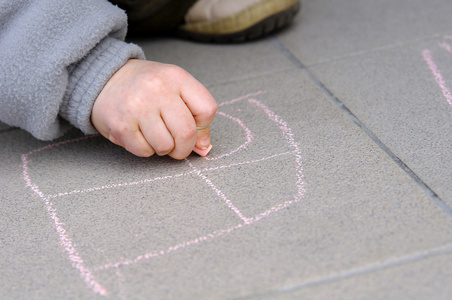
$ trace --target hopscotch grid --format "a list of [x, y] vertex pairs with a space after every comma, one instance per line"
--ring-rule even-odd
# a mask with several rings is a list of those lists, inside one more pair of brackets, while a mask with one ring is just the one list
[[[31, 151], [22, 155], [23, 171], [23, 178], [27, 186], [42, 199], [56, 230], [59, 235], [61, 247], [64, 249], [73, 268], [78, 270], [82, 279], [85, 283], [87, 287], [97, 294], [104, 296], [108, 294], [107, 289], [98, 282], [94, 277], [93, 272], [123, 266], [134, 264], [140, 261], [170, 253], [174, 251], [212, 239], [234, 231], [246, 225], [249, 225], [296, 202], [300, 201], [305, 193], [301, 161], [301, 153], [290, 129], [284, 121], [267, 107], [257, 100], [248, 98], [265, 93], [265, 91], [254, 93], [226, 102], [220, 103], [220, 107], [226, 104], [231, 104], [241, 100], [248, 99], [249, 103], [253, 104], [265, 112], [270, 119], [277, 123], [289, 145], [294, 148], [294, 150], [251, 161], [231, 164], [214, 168], [206, 168], [201, 171], [196, 168], [187, 158], [186, 163], [193, 168], [193, 171], [170, 176], [165, 176], [128, 183], [108, 185], [102, 187], [79, 190], [47, 196], [41, 192], [38, 186], [33, 184], [28, 173], [29, 156], [35, 153], [54, 148], [68, 143], [80, 141], [91, 138], [94, 136], [88, 136], [52, 144]], [[57, 209], [53, 207], [53, 203], [49, 200], [72, 193], [73, 194], [88, 193], [92, 191], [124, 186], [141, 184], [161, 180], [180, 177], [194, 173], [205, 180], [207, 185], [216, 192], [240, 218], [244, 221], [235, 226], [225, 229], [218, 230], [208, 234], [170, 247], [165, 250], [155, 251], [140, 255], [132, 259], [121, 258], [119, 262], [105, 264], [105, 265], [92, 268], [86, 267], [83, 260], [77, 251], [74, 243], [63, 226], [65, 225], [57, 215]], [[270, 208], [252, 218], [245, 218], [240, 212], [232, 203], [202, 172], [216, 170], [239, 165], [250, 164], [259, 162], [281, 156], [293, 154], [296, 162], [297, 191], [293, 199], [284, 202]], [[247, 138], [252, 137], [250, 130]], [[238, 123], [245, 129], [244, 123]], [[231, 117], [231, 119], [235, 121], [239, 119]]]

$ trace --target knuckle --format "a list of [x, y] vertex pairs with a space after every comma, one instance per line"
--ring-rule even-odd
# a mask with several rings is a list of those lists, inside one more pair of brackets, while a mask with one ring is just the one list
[[214, 117], [217, 112], [218, 108], [218, 107], [217, 103], [213, 100], [214, 101], [206, 101], [206, 105], [203, 105], [200, 109], [198, 115], [200, 117], [202, 117], [202, 120], [207, 120], [211, 121]]
[[122, 146], [122, 144], [120, 140], [116, 137], [110, 134], [108, 137], [108, 138], [112, 143], [117, 145]]
[[188, 72], [182, 68], [176, 65], [169, 64], [165, 70], [165, 75], [169, 77], [170, 78], [182, 80], [184, 80], [188, 77], [190, 76]]
[[158, 155], [165, 155], [171, 152], [174, 148], [174, 143], [168, 142], [166, 143], [161, 143], [158, 145], [154, 147], [155, 151]]
[[216, 113], [218, 109], [218, 104], [214, 101], [211, 105], [207, 106], [206, 104], [205, 110], [205, 114], [210, 117], [213, 117]]
[[148, 148], [146, 149], [141, 149], [141, 150], [137, 156], [144, 157], [149, 157], [155, 154], [155, 151], [151, 150], [153, 149]]
[[141, 145], [137, 143], [131, 142], [130, 141], [124, 145], [124, 148], [128, 151], [137, 156], [142, 157], [149, 157], [156, 153], [155, 152], [153, 148], [149, 146], [143, 145]]
[[141, 157], [149, 157], [151, 156], [156, 152], [152, 150], [153, 149], [147, 148], [142, 148], [136, 149], [133, 147], [127, 147], [126, 145], [125, 149], [135, 155]]
[[172, 158], [177, 160], [181, 160], [187, 157], [188, 155], [185, 156], [180, 154], [170, 154], [170, 158], [171, 156]]
[[168, 64], [166, 69], [169, 73], [178, 74], [184, 74], [187, 72], [184, 69], [176, 65], [172, 64]]
[[123, 145], [122, 141], [125, 136], [129, 133], [129, 129], [127, 125], [122, 123], [123, 122], [120, 122], [109, 128], [109, 138], [112, 142], [116, 143], [116, 142], [120, 144], [121, 145]]
[[162, 78], [159, 76], [146, 76], [142, 82], [143, 86], [140, 90], [145, 91], [151, 91], [154, 93], [159, 94], [164, 93], [167, 89], [167, 81]]
[[181, 131], [179, 135], [179, 138], [185, 141], [189, 140], [195, 137], [196, 133], [196, 128], [195, 124], [187, 124]]

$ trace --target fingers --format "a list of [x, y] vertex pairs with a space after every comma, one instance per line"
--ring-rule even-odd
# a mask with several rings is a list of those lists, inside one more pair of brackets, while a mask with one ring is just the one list
[[174, 90], [174, 94], [166, 93], [159, 94], [160, 97], [152, 97], [154, 101], [160, 109], [160, 114], [161, 120], [157, 120], [150, 116], [141, 117], [139, 121], [141, 131], [146, 140], [159, 156], [167, 154], [176, 159], [182, 159], [188, 156], [192, 151], [195, 146], [200, 149], [206, 149], [211, 145], [209, 126], [213, 120], [217, 109], [216, 101], [204, 86], [187, 72], [181, 68], [176, 66], [166, 65], [165, 73], [170, 79], [160, 82], [160, 85], [170, 82], [172, 87], [179, 87]]
[[150, 145], [141, 132], [137, 126], [134, 128], [127, 128], [125, 127], [121, 130], [117, 129], [109, 131], [105, 130], [100, 130], [100, 133], [107, 138], [113, 143], [123, 147], [128, 151], [137, 156], [142, 157], [148, 157], [152, 156], [155, 152], [154, 148]]
[[213, 97], [203, 85], [183, 69], [175, 66], [146, 61], [130, 60], [111, 77], [98, 96], [94, 104], [91, 119], [93, 124], [99, 131], [104, 136], [137, 156], [147, 157], [154, 154], [163, 155], [167, 154], [176, 159], [182, 159], [188, 156], [195, 146], [199, 149], [207, 149], [210, 145], [210, 134], [209, 127], [216, 113], [217, 105]]
[[154, 154], [161, 156], [168, 155], [176, 159], [182, 159], [188, 156], [194, 147], [196, 139], [196, 125], [193, 116], [183, 101], [179, 98], [174, 100], [167, 107], [163, 107], [162, 111], [152, 111], [142, 115], [134, 121], [118, 117], [115, 122], [111, 123], [109, 127], [97, 126], [100, 133], [114, 143], [125, 148], [128, 151], [140, 157], [148, 157]]
[[186, 157], [191, 153], [196, 141], [196, 124], [192, 114], [180, 97], [179, 99], [175, 100], [173, 104], [162, 109], [161, 114], [163, 120], [169, 133], [170, 133], [174, 140], [174, 147], [171, 152], [167, 153], [172, 157], [178, 159], [182, 159]]
[[119, 145], [123, 147], [128, 151], [137, 156], [142, 157], [148, 157], [152, 156], [156, 152], [153, 148], [147, 141], [141, 132], [138, 130], [133, 133], [122, 136], [122, 141], [119, 142], [121, 144], [115, 143], [114, 139], [110, 138], [112, 142]]
[[175, 146], [175, 142], [172, 135], [168, 130], [165, 124], [160, 115], [150, 115], [139, 122], [140, 131], [146, 142], [154, 149], [156, 154], [160, 156], [166, 155], [173, 151]]
[[195, 144], [196, 136], [196, 125], [193, 117], [183, 101], [179, 98], [171, 101], [170, 105], [163, 107], [159, 114], [153, 113], [145, 116], [139, 121], [141, 131], [146, 140], [159, 156], [168, 155], [176, 159], [182, 159], [188, 156], [191, 152]]

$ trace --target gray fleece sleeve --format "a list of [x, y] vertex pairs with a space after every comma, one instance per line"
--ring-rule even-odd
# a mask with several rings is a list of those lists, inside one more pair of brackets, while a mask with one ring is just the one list
[[96, 97], [110, 77], [131, 58], [144, 59], [144, 54], [138, 46], [124, 42], [127, 26], [127, 21], [125, 13], [105, 0], [0, 0], [0, 120], [12, 126], [16, 126], [28, 131], [38, 139], [51, 140], [61, 135], [69, 126], [65, 120], [88, 134], [96, 132], [90, 121], [90, 114]]

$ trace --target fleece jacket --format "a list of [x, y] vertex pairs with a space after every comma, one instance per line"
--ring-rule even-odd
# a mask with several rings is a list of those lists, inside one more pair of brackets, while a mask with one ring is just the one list
[[127, 18], [124, 11], [105, 0], [0, 0], [0, 121], [12, 126], [21, 127], [40, 140], [52, 140], [62, 135], [72, 125], [89, 134], [97, 132], [90, 122], [91, 111], [95, 100], [109, 78], [131, 58], [145, 59], [142, 49], [136, 45], [124, 42], [127, 29]]

